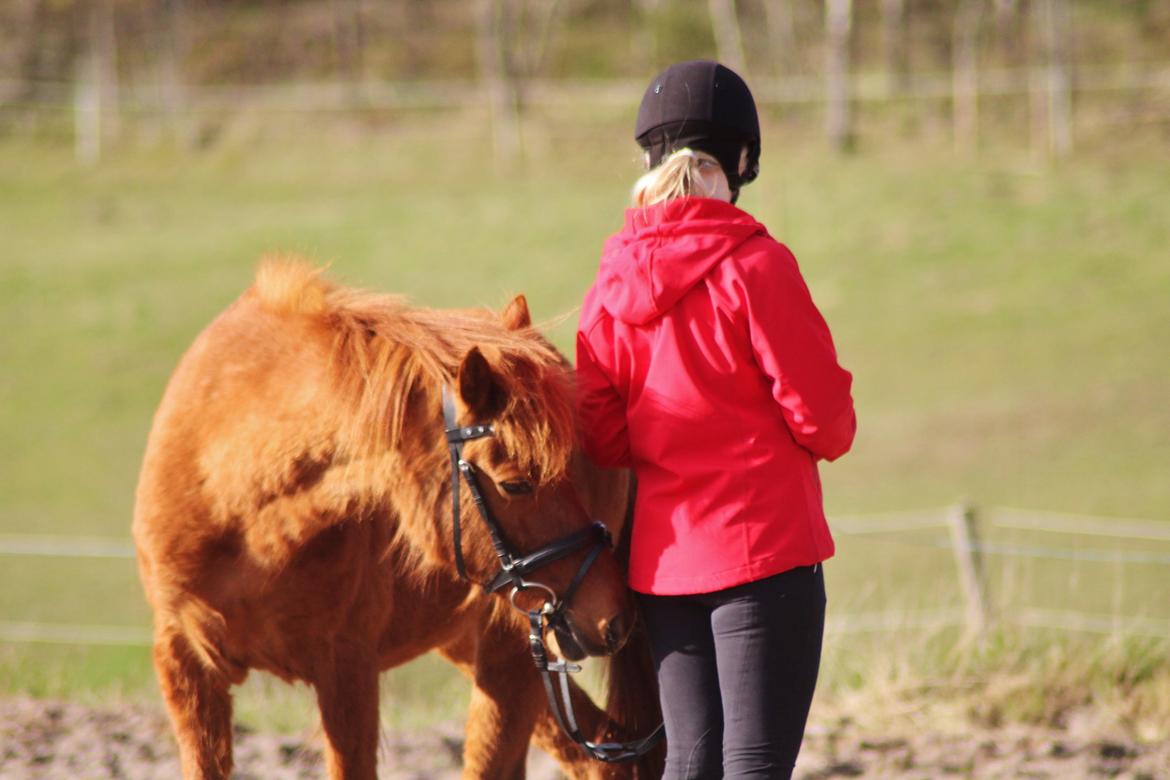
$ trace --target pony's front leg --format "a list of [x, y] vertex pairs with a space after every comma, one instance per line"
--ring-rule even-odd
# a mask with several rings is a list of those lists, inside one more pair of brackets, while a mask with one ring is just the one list
[[232, 706], [229, 680], [204, 664], [195, 652], [187, 638], [176, 630], [162, 629], [156, 635], [153, 652], [154, 664], [179, 748], [182, 777], [186, 780], [228, 780], [232, 767]]
[[378, 671], [373, 654], [350, 649], [345, 652], [337, 652], [319, 671], [314, 681], [326, 742], [325, 754], [330, 780], [377, 780], [377, 748], [379, 731], [378, 714]]
[[505, 657], [495, 656], [489, 659], [479, 659], [475, 666], [471, 699], [466, 730], [463, 776], [466, 780], [478, 779], [521, 780], [525, 777], [525, 768], [529, 742], [537, 718], [542, 708], [538, 689], [540, 683], [530, 665], [517, 665], [517, 655], [509, 654]]
[[465, 733], [463, 779], [520, 780], [524, 778], [528, 746], [536, 720], [543, 708], [543, 694], [539, 691], [540, 681], [527, 655], [527, 643], [519, 626], [497, 622], [486, 616], [480, 621], [465, 621], [466, 629], [439, 648], [439, 652], [471, 679], [473, 686]]

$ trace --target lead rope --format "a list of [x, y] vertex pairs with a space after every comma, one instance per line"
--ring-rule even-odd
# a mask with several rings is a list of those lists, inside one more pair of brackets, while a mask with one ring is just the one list
[[[579, 673], [583, 668], [578, 664], [570, 663], [563, 660], [550, 662], [543, 641], [543, 620], [547, 613], [541, 610], [532, 610], [528, 613], [530, 630], [529, 635], [530, 651], [535, 665], [540, 674], [550, 708], [559, 727], [594, 759], [609, 763], [627, 762], [639, 758], [655, 747], [665, 734], [664, 724], [660, 724], [651, 734], [641, 740], [626, 743], [589, 741], [580, 731], [572, 704], [569, 675]], [[559, 698], [552, 679], [553, 673], [559, 677]]]

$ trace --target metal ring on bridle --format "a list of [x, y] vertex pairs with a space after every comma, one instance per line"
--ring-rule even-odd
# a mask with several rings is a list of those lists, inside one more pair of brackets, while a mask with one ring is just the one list
[[518, 593], [528, 590], [542, 590], [548, 594], [549, 598], [545, 600], [544, 604], [540, 610], [541, 614], [552, 614], [557, 608], [558, 600], [554, 591], [549, 587], [541, 583], [522, 580], [518, 585], [514, 586], [509, 596], [509, 600], [513, 608], [527, 615], [531, 610], [526, 609], [516, 604], [515, 600]]

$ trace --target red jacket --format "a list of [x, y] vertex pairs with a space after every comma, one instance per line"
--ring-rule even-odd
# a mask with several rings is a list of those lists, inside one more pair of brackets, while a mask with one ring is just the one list
[[839, 366], [828, 327], [813, 303], [793, 255], [748, 214], [718, 199], [686, 198], [627, 212], [625, 227], [606, 242], [596, 281], [585, 297], [577, 340], [580, 424], [585, 451], [600, 465], [633, 467], [638, 479], [629, 578], [636, 591], [666, 595], [711, 592], [830, 558], [835, 548], [824, 517], [817, 459], [837, 459], [851, 447], [856, 427], [849, 372]]

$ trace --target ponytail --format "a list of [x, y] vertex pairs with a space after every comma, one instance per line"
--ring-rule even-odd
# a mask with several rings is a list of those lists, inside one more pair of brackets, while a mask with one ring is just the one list
[[681, 197], [693, 195], [701, 197], [711, 197], [716, 191], [718, 182], [711, 179], [713, 173], [723, 173], [720, 164], [712, 155], [686, 148], [676, 151], [667, 157], [656, 167], [644, 174], [633, 186], [631, 198], [634, 206], [640, 208]]

